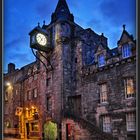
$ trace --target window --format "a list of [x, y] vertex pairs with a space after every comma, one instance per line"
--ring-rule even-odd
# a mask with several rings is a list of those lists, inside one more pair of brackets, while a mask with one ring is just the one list
[[30, 68], [28, 71], [28, 75], [31, 75], [32, 71]]
[[103, 54], [100, 54], [98, 57], [98, 66], [101, 67], [105, 65], [105, 58]]
[[34, 65], [33, 70], [33, 72], [36, 72], [37, 71], [37, 67], [38, 66]]
[[48, 87], [50, 84], [50, 79], [52, 78], [47, 78], [46, 81], [46, 86]]
[[111, 132], [111, 121], [109, 116], [103, 116], [103, 131], [106, 132]]
[[125, 58], [130, 57], [132, 54], [131, 50], [131, 46], [128, 44], [124, 44], [122, 47], [122, 57]]
[[28, 91], [27, 94], [28, 100], [31, 100], [32, 95], [31, 91]]
[[32, 123], [31, 124], [31, 130], [34, 131], [39, 131], [39, 127], [38, 122], [34, 122]]
[[46, 97], [46, 103], [47, 111], [51, 111], [52, 102], [51, 101], [51, 97]]
[[107, 102], [107, 85], [105, 84], [101, 84], [100, 87], [100, 103], [103, 103]]
[[29, 110], [30, 109], [26, 108], [25, 115], [26, 119], [27, 118], [29, 117]]
[[31, 83], [32, 83], [33, 79], [33, 77], [29, 77], [28, 82]]
[[8, 92], [5, 92], [5, 101], [8, 101]]
[[92, 65], [94, 62], [94, 47], [92, 46], [87, 46], [83, 48], [82, 54], [83, 64], [88, 65]]
[[37, 88], [36, 88], [34, 89], [33, 90], [33, 98], [37, 98]]
[[136, 129], [136, 117], [135, 113], [131, 112], [132, 113], [127, 113], [126, 115], [126, 119], [127, 131], [135, 131]]
[[134, 97], [135, 93], [134, 95], [134, 82], [133, 78], [126, 78], [124, 81], [125, 92], [125, 96], [126, 98], [130, 98]]
[[25, 93], [24, 97], [25, 101], [26, 101], [28, 97], [28, 93], [29, 92]]
[[9, 121], [5, 121], [4, 124], [5, 128], [10, 128], [10, 122]]
[[34, 80], [37, 80], [37, 74], [34, 74]]
[[18, 95], [18, 90], [16, 88], [15, 94]]

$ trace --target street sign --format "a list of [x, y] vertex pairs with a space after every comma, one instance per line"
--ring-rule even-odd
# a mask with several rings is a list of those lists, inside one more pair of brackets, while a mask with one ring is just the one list
[[16, 116], [20, 116], [22, 114], [23, 110], [23, 108], [21, 107], [17, 107], [16, 110], [15, 114]]

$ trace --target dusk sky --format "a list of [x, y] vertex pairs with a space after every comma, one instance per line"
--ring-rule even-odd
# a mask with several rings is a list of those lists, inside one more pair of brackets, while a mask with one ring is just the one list
[[[4, 42], [3, 53], [4, 51], [3, 62], [4, 66], [3, 71], [6, 72], [8, 63], [15, 63], [17, 69], [32, 62], [36, 59], [35, 58], [31, 51], [29, 44], [29, 37], [28, 33], [36, 26], [39, 21], [42, 26], [44, 19], [48, 25], [51, 19], [51, 15], [54, 11], [57, 4], [58, 0], [4, 0]], [[121, 36], [122, 30], [122, 25], [126, 23], [126, 29], [131, 35], [132, 33], [135, 39], [136, 35], [136, 27], [135, 23], [136, 17], [136, 0], [67, 0], [68, 5], [70, 10], [73, 14], [75, 18], [75, 22], [84, 28], [90, 28], [99, 34], [103, 33], [108, 39], [108, 44], [109, 48], [117, 47], [117, 42]]]

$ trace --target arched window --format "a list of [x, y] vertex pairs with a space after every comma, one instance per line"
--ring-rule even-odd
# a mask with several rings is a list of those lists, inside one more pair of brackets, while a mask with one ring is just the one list
[[102, 54], [101, 53], [98, 57], [98, 66], [101, 67], [105, 65], [105, 56]]
[[130, 57], [132, 54], [131, 50], [131, 46], [128, 44], [124, 44], [122, 47], [122, 57], [125, 58]]

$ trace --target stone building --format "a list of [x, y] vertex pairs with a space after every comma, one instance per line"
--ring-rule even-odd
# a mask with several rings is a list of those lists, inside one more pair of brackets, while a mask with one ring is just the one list
[[[37, 32], [45, 32], [47, 37], [47, 42], [49, 47], [43, 48], [48, 51], [36, 51], [36, 61], [23, 67], [19, 70], [16, 70], [14, 64], [9, 64], [8, 73], [4, 75], [5, 84], [10, 81], [11, 86], [7, 85], [4, 89], [4, 114], [5, 134], [14, 132], [15, 128], [21, 138], [51, 138], [50, 134], [54, 135], [60, 140], [129, 140], [136, 140], [136, 42], [130, 34], [126, 30], [124, 24], [120, 39], [116, 41], [117, 47], [112, 49], [108, 47], [107, 38], [103, 33], [100, 35], [96, 33], [90, 28], [84, 29], [74, 22], [74, 17], [71, 13], [65, 0], [59, 0], [55, 11], [52, 15], [50, 24], [36, 27], [29, 33], [32, 47], [33, 34]], [[47, 129], [48, 124], [53, 124], [53, 131]]]

